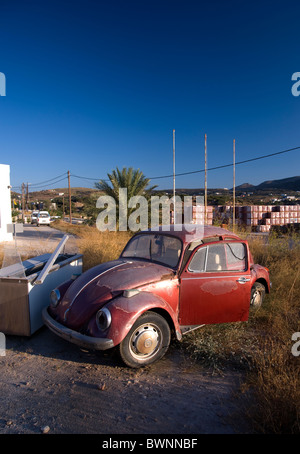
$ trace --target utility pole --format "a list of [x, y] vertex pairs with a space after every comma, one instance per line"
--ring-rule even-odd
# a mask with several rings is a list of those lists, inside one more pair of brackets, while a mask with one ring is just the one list
[[70, 224], [72, 224], [72, 217], [71, 200], [71, 195], [70, 178], [70, 171], [68, 171], [68, 177], [69, 193], [69, 212], [70, 220]]
[[25, 189], [25, 185], [26, 184], [22, 183], [22, 219], [23, 223], [25, 222], [24, 213], [25, 204], [24, 201], [25, 203], [24, 197], [25, 199], [25, 193], [24, 195]]
[[205, 212], [204, 223], [207, 224], [207, 136], [205, 133]]
[[27, 181], [26, 194], [26, 204], [25, 202], [26, 208], [26, 212], [28, 209], [29, 194], [28, 186], [28, 182]]
[[175, 205], [175, 130], [173, 130], [173, 201], [174, 213], [173, 224], [175, 224], [176, 212]]
[[235, 138], [233, 141], [233, 227], [233, 233], [235, 229]]

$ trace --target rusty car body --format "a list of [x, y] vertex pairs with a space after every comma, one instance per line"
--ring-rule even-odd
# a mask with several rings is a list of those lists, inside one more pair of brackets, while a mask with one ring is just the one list
[[265, 294], [270, 292], [269, 270], [254, 263], [247, 242], [228, 230], [210, 226], [204, 226], [200, 235], [198, 229], [193, 226], [169, 226], [166, 231], [161, 226], [157, 232], [149, 230], [137, 233], [129, 241], [118, 259], [93, 267], [75, 279], [67, 282], [51, 292], [51, 303], [43, 312], [44, 322], [52, 331], [63, 338], [88, 349], [105, 350], [117, 346], [123, 361], [130, 367], [138, 367], [150, 364], [163, 356], [167, 350], [173, 333], [179, 341], [186, 332], [206, 324], [246, 321], [249, 315], [250, 305], [260, 305]]

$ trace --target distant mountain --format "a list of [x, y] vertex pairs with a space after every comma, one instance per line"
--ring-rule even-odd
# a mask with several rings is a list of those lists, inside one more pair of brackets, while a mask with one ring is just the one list
[[255, 189], [255, 186], [251, 184], [247, 183], [243, 183], [245, 184], [242, 184], [236, 187], [237, 190], [253, 190], [254, 187]]
[[[242, 192], [271, 191], [270, 192], [300, 191], [300, 176], [295, 176], [293, 177], [275, 180], [267, 180], [258, 185], [253, 185], [249, 183], [243, 183], [235, 188], [237, 193]], [[30, 200], [41, 198], [44, 199], [52, 199], [63, 195], [68, 198], [68, 188], [58, 188], [54, 189], [46, 189], [42, 191], [30, 192]], [[99, 194], [102, 192], [92, 188], [78, 187], [73, 187], [71, 190], [72, 196], [83, 197], [87, 197], [93, 194]], [[185, 194], [190, 195], [204, 195], [204, 188], [176, 188], [176, 194], [181, 195]], [[223, 194], [227, 194], [232, 191], [232, 189], [222, 188], [208, 188], [208, 193]], [[170, 189], [154, 190], [154, 193], [166, 194], [173, 195], [173, 189], [169, 188]], [[17, 197], [20, 193], [14, 192], [12, 197]]]
[[257, 190], [268, 190], [275, 189], [286, 190], [299, 191], [300, 189], [300, 176], [296, 176], [277, 180], [273, 180], [265, 181], [259, 185], [255, 186], [256, 191]]
[[248, 183], [245, 183], [236, 187], [236, 190], [241, 191], [249, 192], [262, 191], [280, 190], [281, 191], [300, 191], [300, 176], [295, 176], [293, 177], [275, 180], [269, 180], [265, 181], [258, 185], [252, 185]]

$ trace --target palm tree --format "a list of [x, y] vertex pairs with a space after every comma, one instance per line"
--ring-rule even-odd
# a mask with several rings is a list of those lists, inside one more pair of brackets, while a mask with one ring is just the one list
[[113, 170], [111, 174], [108, 173], [107, 175], [110, 181], [111, 185], [105, 180], [101, 180], [97, 183], [95, 183], [95, 187], [100, 190], [105, 192], [107, 196], [108, 195], [114, 198], [118, 205], [119, 191], [120, 188], [127, 188], [127, 200], [134, 196], [140, 195], [149, 198], [152, 192], [157, 186], [153, 186], [147, 189], [147, 187], [151, 180], [145, 177], [142, 171], [131, 168], [133, 167], [128, 168], [124, 167], [121, 172], [117, 166], [116, 170]]
[[[142, 171], [131, 168], [133, 167], [128, 168], [124, 167], [121, 171], [118, 167], [110, 173], [107, 174], [109, 181], [101, 180], [97, 183], [95, 183], [95, 187], [114, 199], [116, 204], [116, 215], [119, 220], [120, 202], [119, 195], [120, 197], [119, 189], [127, 189], [127, 220], [131, 214], [136, 209], [128, 207], [128, 203], [131, 198], [135, 196], [143, 196], [147, 201], [151, 198], [151, 193], [157, 186], [148, 187], [150, 179], [145, 177]], [[148, 210], [150, 215], [150, 204], [148, 204]]]

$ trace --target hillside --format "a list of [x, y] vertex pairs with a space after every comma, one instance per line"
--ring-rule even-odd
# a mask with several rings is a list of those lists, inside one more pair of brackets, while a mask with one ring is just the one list
[[286, 190], [299, 191], [300, 189], [300, 176], [295, 176], [293, 177], [276, 180], [272, 180], [266, 181], [257, 186], [253, 187], [257, 190], [268, 190], [275, 189]]
[[[300, 191], [300, 176], [296, 176], [287, 178], [274, 180], [267, 180], [257, 185], [253, 185], [249, 183], [244, 183], [235, 187], [237, 194], [240, 193], [250, 192], [254, 194], [256, 193], [268, 191], [276, 192], [293, 191]], [[31, 201], [41, 199], [48, 200], [63, 196], [68, 197], [68, 188], [57, 188], [53, 189], [49, 189], [41, 191], [31, 192], [30, 190], [29, 197]], [[74, 187], [71, 190], [72, 195], [79, 198], [102, 194], [101, 192], [94, 188]], [[176, 194], [181, 195], [187, 194], [190, 195], [204, 195], [204, 188], [176, 188]], [[222, 188], [209, 188], [208, 193], [223, 194], [228, 193], [228, 191], [232, 191], [232, 189]], [[169, 189], [157, 190], [153, 192], [164, 194], [162, 193], [173, 194], [173, 189]], [[16, 197], [22, 194], [14, 192], [12, 197]]]

